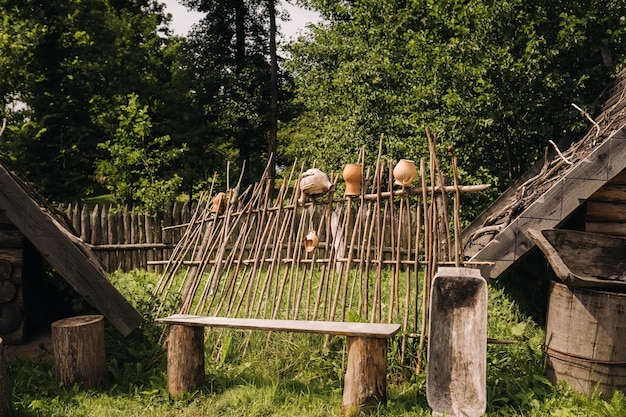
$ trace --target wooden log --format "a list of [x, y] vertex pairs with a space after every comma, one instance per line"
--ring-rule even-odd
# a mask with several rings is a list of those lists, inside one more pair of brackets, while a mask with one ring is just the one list
[[619, 203], [626, 203], [626, 185], [622, 184], [615, 184], [607, 183], [601, 188], [589, 197], [588, 201], [601, 201]]
[[0, 259], [0, 280], [7, 280], [11, 278], [11, 274], [13, 268], [12, 263], [6, 260]]
[[343, 403], [345, 414], [349, 416], [364, 412], [370, 412], [375, 409], [377, 402], [386, 401], [386, 379], [388, 339], [384, 339], [369, 337], [348, 337], [348, 360], [345, 378], [343, 396]]
[[107, 376], [106, 359], [104, 335], [104, 323], [102, 315], [88, 315], [63, 319], [52, 323], [52, 338], [56, 380], [66, 385], [81, 384], [86, 388], [101, 388], [107, 385], [108, 381]]
[[186, 392], [192, 391], [200, 387], [204, 381], [205, 372], [204, 361], [204, 328], [181, 325], [170, 325], [169, 329], [168, 346], [168, 362], [167, 366], [168, 384], [168, 390], [173, 397], [179, 397]]
[[587, 201], [587, 206], [586, 221], [605, 221], [626, 222], [626, 204], [611, 203], [591, 201]]
[[585, 231], [590, 233], [594, 233], [605, 234], [616, 236], [626, 236], [626, 223], [606, 222], [585, 222]]
[[12, 414], [12, 405], [11, 392], [8, 374], [7, 370], [6, 359], [4, 352], [4, 343], [2, 338], [0, 338], [0, 417], [10, 417]]

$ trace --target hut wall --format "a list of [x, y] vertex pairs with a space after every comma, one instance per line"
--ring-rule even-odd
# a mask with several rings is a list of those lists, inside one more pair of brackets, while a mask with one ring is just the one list
[[585, 231], [592, 233], [597, 233], [621, 236], [626, 236], [626, 169], [609, 181], [589, 198], [586, 206]]
[[23, 250], [24, 236], [11, 222], [4, 213], [0, 213], [0, 336], [6, 344], [22, 344], [24, 325], [23, 278]]

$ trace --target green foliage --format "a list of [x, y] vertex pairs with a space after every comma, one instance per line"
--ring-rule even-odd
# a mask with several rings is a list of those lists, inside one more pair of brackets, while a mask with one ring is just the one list
[[290, 59], [285, 63], [295, 78], [295, 102], [303, 110], [294, 122], [284, 145], [290, 155], [315, 162], [325, 170], [340, 170], [344, 163], [355, 161], [361, 147], [366, 146], [370, 165], [377, 155], [379, 134], [385, 134], [384, 155], [392, 161], [404, 157], [416, 159], [425, 156], [426, 128], [438, 137], [442, 161], [448, 145], [454, 145], [463, 171], [461, 181], [465, 183], [493, 183], [493, 198], [542, 156], [547, 141], [575, 135], [587, 122], [569, 103], [575, 103], [593, 114], [596, 98], [623, 64], [626, 51], [626, 4], [622, 1], [501, 1], [466, 0], [450, 1], [423, 0], [411, 1], [377, 0], [362, 2], [343, 2], [328, 0], [305, 1], [329, 20], [317, 25], [309, 35], [290, 46]]
[[115, 196], [119, 203], [132, 205], [139, 202], [151, 213], [158, 213], [173, 202], [178, 194], [182, 178], [175, 173], [171, 173], [171, 166], [173, 162], [180, 158], [186, 149], [184, 144], [179, 148], [171, 147], [169, 135], [151, 138], [152, 122], [147, 106], [141, 107], [137, 94], [130, 94], [128, 98], [128, 103], [120, 106], [118, 119], [119, 123], [113, 138], [97, 145], [111, 155], [97, 163], [98, 177]]
[[[102, 191], [102, 186], [94, 181], [94, 162], [105, 155], [97, 146], [117, 128], [107, 125], [103, 116], [113, 113], [119, 104], [117, 98], [136, 92], [155, 112], [161, 109], [166, 98], [181, 97], [172, 93], [171, 74], [168, 65], [180, 45], [159, 34], [159, 27], [166, 22], [163, 13], [163, 6], [152, 0], [131, 1], [89, 0], [54, 0], [43, 2], [31, 0], [0, 0], [0, 9], [0, 118], [7, 118], [8, 126], [0, 144], [2, 150], [45, 196], [68, 201]], [[160, 111], [155, 127], [155, 137], [161, 137], [166, 113]]]
[[[213, 358], [207, 348], [206, 383], [199, 391], [185, 395], [182, 399], [172, 399], [167, 392], [165, 353], [159, 340], [164, 329], [154, 323], [155, 313], [152, 302], [152, 291], [160, 275], [143, 271], [111, 274], [111, 280], [130, 302], [146, 314], [149, 322], [140, 330], [123, 339], [111, 326], [106, 326], [107, 358], [111, 384], [104, 392], [85, 390], [79, 386], [66, 389], [55, 382], [53, 364], [48, 360], [9, 360], [9, 373], [13, 395], [15, 416], [68, 417], [141, 417], [174, 416], [187, 417], [205, 415], [228, 416], [299, 416], [318, 417], [341, 414], [342, 379], [345, 365], [345, 342], [342, 338], [313, 335], [275, 333], [269, 338], [265, 332], [223, 331], [207, 332], [207, 346], [221, 345], [221, 352]], [[552, 385], [545, 377], [541, 363], [544, 332], [539, 326], [523, 314], [516, 301], [497, 286], [490, 286], [488, 332], [490, 337], [514, 340], [514, 345], [488, 345], [488, 416], [625, 416], [626, 396], [619, 391], [605, 401], [596, 396], [588, 398], [574, 394], [565, 384]], [[389, 377], [388, 400], [374, 411], [373, 416], [430, 416], [430, 411], [426, 399], [426, 373], [417, 375], [392, 368]], [[169, 314], [176, 305], [174, 295], [165, 310], [160, 315]], [[390, 362], [398, 361], [392, 346]]]

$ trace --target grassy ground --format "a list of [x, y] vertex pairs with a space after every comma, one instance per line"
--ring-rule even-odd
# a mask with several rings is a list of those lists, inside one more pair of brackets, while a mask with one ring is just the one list
[[[231, 331], [207, 332], [206, 384], [199, 390], [181, 399], [171, 399], [167, 392], [165, 354], [159, 342], [163, 328], [148, 322], [142, 330], [124, 339], [113, 329], [107, 329], [107, 363], [110, 374], [110, 385], [106, 390], [98, 391], [85, 390], [80, 387], [65, 388], [54, 382], [54, 370], [49, 357], [31, 360], [13, 359], [9, 361], [9, 375], [13, 393], [14, 416], [128, 417], [255, 416], [292, 416], [307, 417], [343, 415], [341, 404], [342, 378], [345, 362], [345, 344], [342, 338], [327, 338], [317, 335], [298, 335], [276, 334], [268, 339], [267, 334]], [[597, 397], [590, 399], [575, 394], [562, 384], [554, 386], [545, 378], [542, 363], [543, 330], [531, 317], [523, 314], [517, 304], [502, 289], [492, 286], [489, 292], [488, 337], [515, 340], [514, 345], [488, 345], [488, 416], [605, 416], [626, 417], [626, 398], [619, 392], [606, 402]], [[416, 375], [412, 367], [399, 364], [399, 338], [390, 346], [388, 400], [374, 412], [374, 416], [431, 416], [426, 396], [425, 373]], [[116, 274], [113, 282], [143, 311], [150, 311], [149, 290], [155, 277], [148, 273]], [[416, 356], [415, 343], [410, 343], [409, 356]]]

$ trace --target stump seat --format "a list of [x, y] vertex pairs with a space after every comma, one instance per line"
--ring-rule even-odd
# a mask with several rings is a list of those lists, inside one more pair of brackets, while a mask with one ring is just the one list
[[204, 381], [204, 328], [209, 327], [251, 330], [327, 334], [347, 337], [348, 349], [348, 358], [344, 384], [343, 403], [347, 415], [359, 411], [366, 411], [374, 407], [376, 401], [384, 401], [386, 397], [387, 352], [389, 339], [399, 331], [400, 326], [396, 324], [283, 320], [212, 317], [182, 314], [177, 314], [156, 320], [169, 326], [168, 353], [168, 389], [173, 397], [197, 389]]

